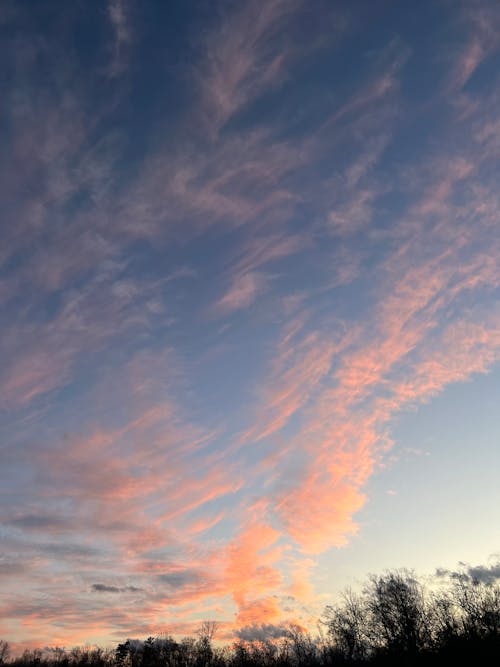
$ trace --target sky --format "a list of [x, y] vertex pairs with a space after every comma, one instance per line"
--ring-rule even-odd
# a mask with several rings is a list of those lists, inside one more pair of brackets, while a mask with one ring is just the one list
[[386, 568], [409, 567], [427, 576], [459, 565], [500, 573], [500, 428], [500, 3], [495, 0], [346, 1], [338, 0], [49, 0], [45, 2], [4, 0], [0, 7], [1, 100], [0, 105], [0, 635], [18, 647], [110, 643], [153, 634], [189, 635], [203, 619], [218, 620], [221, 639], [276, 634], [284, 621], [310, 627], [342, 589]]

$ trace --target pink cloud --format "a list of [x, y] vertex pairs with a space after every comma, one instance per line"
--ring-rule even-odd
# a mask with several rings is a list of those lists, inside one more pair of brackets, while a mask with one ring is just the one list
[[252, 272], [239, 275], [229, 289], [216, 304], [216, 308], [224, 312], [231, 312], [249, 307], [264, 293], [267, 287], [269, 280], [265, 274], [256, 272]]
[[236, 112], [261, 94], [267, 88], [276, 84], [285, 76], [285, 65], [289, 56], [289, 44], [277, 39], [287, 20], [302, 5], [301, 0], [273, 0], [264, 4], [256, 0], [246, 0], [234, 11], [226, 15], [225, 19], [209, 36], [206, 43], [206, 57], [199, 73], [200, 85], [202, 93], [202, 103], [211, 122], [218, 129]]
[[463, 3], [458, 16], [468, 34], [464, 42], [464, 47], [455, 55], [455, 59], [452, 65], [452, 72], [450, 77], [449, 90], [459, 90], [463, 88], [483, 61], [491, 55], [500, 45], [498, 28], [499, 24], [498, 12], [494, 6], [482, 5], [475, 3]]
[[[263, 411], [256, 420], [257, 426], [245, 434], [252, 441], [278, 433], [293, 418], [300, 418], [297, 434], [269, 456], [269, 464], [274, 470], [279, 459], [274, 490], [270, 492], [284, 532], [307, 553], [316, 553], [344, 544], [358, 530], [353, 516], [365, 503], [363, 488], [392, 443], [386, 434], [392, 419], [400, 411], [430, 399], [451, 383], [465, 381], [477, 372], [485, 372], [498, 362], [499, 345], [497, 315], [476, 307], [473, 311], [460, 306], [472, 290], [492, 289], [499, 285], [498, 246], [487, 232], [496, 215], [494, 207], [488, 213], [482, 204], [481, 189], [460, 208], [455, 204], [458, 185], [477, 179], [477, 165], [473, 168], [469, 159], [434, 165], [429, 176], [435, 183], [410, 211], [411, 226], [403, 216], [401, 227], [395, 229], [396, 249], [386, 260], [379, 275], [379, 292], [366, 323], [360, 324], [336, 346], [332, 346], [332, 333], [302, 332], [303, 319], [295, 317], [276, 352], [276, 366], [264, 391]], [[286, 481], [279, 473], [299, 453], [306, 456], [306, 468], [297, 480]], [[479, 243], [464, 256], [471, 238], [467, 233], [470, 219], [480, 211], [477, 225], [484, 226], [485, 243]], [[443, 328], [443, 313], [453, 314], [452, 323]], [[322, 360], [315, 375], [313, 359]]]
[[[371, 77], [302, 140], [285, 141], [271, 127], [221, 133], [227, 121], [285, 79], [295, 48], [281, 35], [304, 3], [288, 0], [237, 4], [208, 35], [198, 71], [201, 103], [192, 116], [206, 117], [213, 133], [194, 146], [188, 140], [172, 147], [159, 136], [155, 152], [146, 156], [133, 180], [120, 187], [112, 177], [119, 149], [110, 141], [105, 148], [93, 146], [94, 119], [85, 116], [80, 91], [63, 76], [66, 93], [48, 101], [38, 86], [25, 107], [43, 109], [39, 119], [19, 107], [11, 115], [18, 137], [2, 190], [19, 198], [19, 232], [9, 229], [4, 260], [28, 253], [21, 271], [1, 288], [6, 299], [36, 286], [35, 297], [4, 326], [0, 351], [5, 363], [1, 376], [3, 404], [19, 408], [72, 382], [101, 351], [121, 351], [119, 368], [103, 369], [92, 399], [76, 400], [79, 415], [61, 421], [74, 424], [74, 432], [62, 437], [52, 423], [25, 447], [26, 503], [3, 515], [13, 535], [8, 549], [26, 562], [34, 592], [31, 602], [9, 582], [1, 612], [11, 620], [1, 630], [16, 635], [20, 622], [35, 635], [60, 644], [162, 631], [167, 620], [178, 633], [194, 629], [193, 604], [224, 617], [225, 628], [275, 622], [287, 617], [281, 596], [292, 595], [305, 603], [314, 598], [314, 555], [347, 543], [357, 532], [356, 514], [366, 502], [365, 488], [392, 443], [388, 434], [394, 415], [431, 399], [449, 385], [488, 371], [500, 360], [499, 314], [482, 304], [482, 298], [500, 285], [497, 183], [494, 169], [497, 98], [488, 97], [488, 110], [469, 109], [473, 130], [444, 150], [445, 136], [411, 173], [389, 179], [382, 162], [392, 136], [400, 76], [410, 52], [400, 44], [391, 44]], [[247, 393], [255, 398], [245, 413], [252, 423], [240, 437], [218, 425], [200, 426], [193, 412], [197, 359], [180, 361], [172, 349], [157, 351], [156, 331], [163, 342], [170, 304], [161, 289], [190, 271], [173, 272], [160, 281], [128, 277], [129, 243], [144, 239], [166, 254], [215, 227], [240, 236], [222, 260], [222, 281], [227, 288], [215, 308], [229, 314], [254, 305], [263, 293], [280, 304], [264, 326], [282, 327], [278, 342], [266, 338], [267, 374]], [[497, 45], [494, 26], [480, 10], [472, 36], [455, 62], [450, 90], [457, 95]], [[270, 295], [271, 264], [296, 258], [324, 261], [325, 286], [298, 289], [283, 270], [282, 294]], [[147, 591], [131, 612], [91, 594], [92, 581], [110, 571], [118, 588], [134, 585]], [[118, 64], [133, 34], [125, 1], [108, 3]], [[356, 299], [337, 313], [337, 291], [358, 276], [367, 284], [368, 307]], [[407, 196], [407, 207], [392, 221], [378, 204], [390, 179], [395, 192]], [[92, 201], [91, 213], [75, 213], [67, 232], [58, 222], [82, 192]], [[55, 295], [56, 315], [32, 319], [30, 307], [48, 294]], [[366, 258], [352, 245], [353, 233], [378, 250]], [[40, 191], [33, 197], [28, 186], [41, 172]], [[119, 349], [124, 339], [152, 351]], [[242, 425], [224, 414], [225, 424], [237, 431]], [[322, 172], [326, 158], [336, 163], [331, 174]], [[331, 248], [332, 230], [345, 246]], [[318, 167], [320, 177], [307, 180], [307, 171]], [[307, 208], [305, 223], [295, 213]]]

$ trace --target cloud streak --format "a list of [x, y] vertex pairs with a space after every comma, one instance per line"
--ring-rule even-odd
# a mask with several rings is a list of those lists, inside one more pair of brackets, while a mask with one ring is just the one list
[[[49, 13], [16, 11], [3, 19], [13, 34], [0, 47], [9, 75], [2, 115], [9, 137], [0, 160], [3, 245], [0, 251], [0, 395], [3, 420], [0, 427], [2, 632], [19, 642], [80, 643], [164, 632], [192, 632], [202, 615], [220, 618], [225, 630], [245, 640], [283, 637], [285, 620], [306, 625], [327, 572], [322, 559], [364, 532], [358, 516], [369, 500], [368, 486], [399, 444], [392, 431], [396, 420], [447, 391], [450, 385], [496, 370], [500, 361], [498, 131], [496, 7], [462, 8], [457, 17], [443, 11], [442, 34], [423, 54], [418, 35], [404, 22], [392, 35], [384, 16], [373, 16], [373, 34], [367, 43], [363, 10], [316, 9], [297, 0], [218, 2], [208, 17], [200, 5], [192, 20], [159, 5], [145, 9], [124, 0], [110, 0], [106, 11], [60, 12], [62, 4], [53, 0]], [[494, 565], [467, 569], [468, 576], [488, 581], [497, 576]], [[440, 74], [425, 83], [418, 71], [422, 57]], [[123, 609], [129, 595], [134, 609]]]

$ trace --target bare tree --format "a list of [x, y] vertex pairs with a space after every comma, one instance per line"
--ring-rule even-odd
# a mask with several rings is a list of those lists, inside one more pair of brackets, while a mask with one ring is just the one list
[[2, 664], [7, 661], [8, 658], [10, 653], [10, 647], [7, 641], [3, 640], [0, 639], [0, 664]]
[[215, 621], [206, 620], [202, 622], [197, 631], [197, 634], [200, 640], [204, 640], [210, 643], [212, 642], [216, 634], [218, 627], [218, 623]]
[[212, 644], [213, 639], [215, 636], [218, 626], [217, 622], [207, 620], [202, 622], [197, 632], [198, 636], [197, 651], [198, 664], [205, 666], [212, 663], [214, 655]]
[[369, 644], [367, 636], [367, 610], [366, 601], [360, 596], [356, 594], [349, 588], [343, 595], [341, 606], [327, 606], [325, 613], [326, 618], [324, 622], [328, 629], [328, 633], [334, 643], [336, 649], [348, 660], [361, 660], [366, 658], [369, 652]]
[[500, 636], [500, 586], [493, 584], [489, 584], [464, 576], [462, 577], [455, 577], [453, 597], [459, 610], [462, 630], [465, 637], [477, 639]]
[[425, 645], [427, 632], [425, 607], [423, 589], [412, 573], [406, 570], [399, 570], [386, 573], [381, 576], [372, 576], [365, 592], [367, 596], [367, 607], [369, 615], [369, 630], [371, 634], [371, 641], [373, 645], [397, 654], [415, 654]]

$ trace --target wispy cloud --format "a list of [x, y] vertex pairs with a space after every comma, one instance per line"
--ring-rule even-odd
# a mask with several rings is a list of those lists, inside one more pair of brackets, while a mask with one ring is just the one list
[[228, 12], [221, 23], [209, 36], [206, 42], [203, 64], [198, 75], [202, 94], [202, 104], [211, 123], [217, 128], [221, 127], [237, 112], [264, 92], [268, 88], [280, 82], [286, 74], [285, 66], [290, 54], [291, 45], [286, 37], [286, 24], [301, 5], [302, 0], [275, 0], [265, 3], [258, 0], [250, 0], [240, 4]]
[[[430, 51], [439, 73], [424, 85], [417, 71], [422, 46], [405, 25], [406, 44], [385, 25], [376, 49], [363, 51], [363, 21], [348, 23], [321, 2], [322, 12], [299, 0], [217, 4], [197, 36], [182, 21], [174, 40], [160, 4], [142, 13], [127, 0], [109, 0], [104, 11], [84, 15], [97, 27], [83, 50], [71, 32], [82, 18], [71, 11], [56, 25], [45, 25], [43, 13], [6, 12], [0, 19], [18, 26], [0, 48], [9, 72], [2, 118], [10, 132], [0, 159], [2, 212], [0, 366], [2, 507], [2, 631], [22, 641], [29, 630], [35, 641], [65, 644], [158, 633], [193, 631], [202, 613], [220, 618], [228, 638], [236, 626], [242, 639], [284, 636], [283, 621], [307, 622], [304, 606], [315, 604], [321, 553], [347, 544], [360, 529], [356, 513], [367, 503], [367, 486], [392, 448], [394, 419], [459, 383], [495, 368], [500, 360], [498, 140], [499, 104], [493, 60], [498, 54], [496, 6], [476, 3], [449, 17]], [[496, 576], [496, 563], [466, 570], [485, 581]], [[347, 31], [345, 51], [337, 52], [339, 31]], [[134, 609], [124, 609], [122, 597], [134, 599]], [[147, 23], [155, 17], [165, 33]]]
[[127, 50], [133, 38], [133, 33], [130, 18], [130, 0], [108, 0], [107, 12], [113, 33], [113, 42], [110, 48], [112, 56], [108, 71], [111, 77], [117, 76], [123, 72], [127, 63]]
[[254, 303], [259, 296], [264, 292], [268, 284], [268, 278], [265, 274], [256, 272], [248, 272], [238, 277], [230, 288], [216, 304], [217, 309], [226, 312], [230, 312], [242, 309], [247, 307]]
[[498, 27], [500, 20], [498, 9], [494, 4], [472, 2], [474, 3], [461, 3], [461, 10], [457, 14], [458, 19], [464, 27], [467, 36], [455, 53], [451, 67], [451, 73], [449, 85], [450, 90], [459, 90], [463, 88], [486, 58], [494, 53], [499, 47]]

